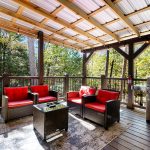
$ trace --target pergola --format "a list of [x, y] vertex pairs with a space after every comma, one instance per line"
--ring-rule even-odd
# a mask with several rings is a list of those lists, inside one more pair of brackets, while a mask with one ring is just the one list
[[[79, 50], [83, 53], [83, 77], [86, 77], [86, 64], [89, 59], [93, 53], [98, 50], [113, 48], [124, 57], [128, 60], [128, 75], [134, 78], [134, 60], [143, 50], [149, 46], [150, 42], [150, 0], [142, 0], [138, 1], [132, 0], [44, 0], [0, 0], [0, 28], [26, 35], [31, 37], [38, 38], [39, 50], [39, 72], [40, 84], [44, 83], [43, 82], [43, 77], [44, 73], [43, 68], [43, 45], [44, 41], [46, 41], [58, 45]], [[139, 49], [135, 51], [134, 44], [141, 42], [142, 45]], [[129, 52], [127, 53], [120, 48], [124, 45], [128, 45]], [[130, 99], [128, 105], [129, 108], [132, 108], [132, 99]], [[131, 88], [129, 91], [129, 98], [132, 94]]]

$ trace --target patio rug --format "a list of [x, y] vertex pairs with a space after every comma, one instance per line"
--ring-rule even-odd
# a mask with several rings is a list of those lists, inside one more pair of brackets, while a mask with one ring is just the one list
[[117, 137], [131, 125], [130, 123], [123, 124], [121, 123], [116, 123], [111, 127], [107, 130], [106, 130], [102, 127], [96, 124], [90, 122], [86, 120], [83, 120], [80, 118], [71, 114], [69, 114], [69, 125], [68, 132], [63, 131], [63, 137], [58, 138], [58, 139], [48, 143], [46, 142], [41, 140], [39, 136], [33, 129], [33, 117], [31, 116], [26, 117], [12, 121], [6, 124], [2, 123], [0, 123], [0, 149], [3, 150], [97, 150], [101, 149], [105, 146], [111, 141], [115, 138]]

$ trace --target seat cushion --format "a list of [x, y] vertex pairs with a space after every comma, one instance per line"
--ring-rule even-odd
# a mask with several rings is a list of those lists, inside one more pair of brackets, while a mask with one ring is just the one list
[[51, 96], [48, 96], [44, 97], [40, 97], [38, 100], [39, 103], [43, 103], [52, 101], [56, 101], [58, 99], [55, 97]]
[[32, 105], [33, 103], [33, 101], [31, 100], [22, 100], [20, 101], [16, 101], [8, 102], [8, 108], [14, 108], [21, 107], [29, 105]]
[[34, 93], [38, 93], [39, 95], [39, 97], [44, 97], [49, 96], [48, 85], [40, 85], [36, 86], [31, 86], [31, 92]]
[[119, 92], [110, 91], [106, 90], [98, 90], [97, 101], [99, 101], [100, 103], [107, 104], [105, 103], [109, 100], [118, 100], [119, 96]]
[[82, 104], [82, 101], [80, 97], [76, 98], [77, 97], [73, 98], [70, 98], [67, 100], [77, 104]]
[[99, 112], [104, 113], [106, 109], [105, 104], [101, 104], [97, 102], [93, 102], [85, 104], [86, 109], [87, 108], [90, 108], [91, 109]]
[[24, 100], [28, 99], [28, 87], [27, 86], [25, 87], [5, 87], [4, 89], [4, 93], [7, 97], [8, 95], [8, 100], [9, 102], [16, 101]]

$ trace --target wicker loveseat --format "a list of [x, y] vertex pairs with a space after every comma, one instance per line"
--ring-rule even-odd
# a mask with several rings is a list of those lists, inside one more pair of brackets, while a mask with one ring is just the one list
[[4, 90], [4, 94], [2, 100], [2, 116], [5, 122], [7, 122], [9, 120], [25, 116], [29, 115], [33, 113], [32, 109], [33, 103], [34, 105], [37, 98], [37, 96], [36, 94], [32, 94], [28, 92], [28, 88], [27, 86], [25, 87], [5, 87]]
[[98, 95], [96, 96], [84, 96], [83, 99], [83, 117], [88, 119], [99, 124], [103, 125], [105, 128], [106, 129], [113, 123], [116, 121], [118, 121], [119, 123], [120, 117], [120, 101], [118, 100], [119, 96], [119, 92], [104, 90], [100, 90], [99, 88], [98, 93]]

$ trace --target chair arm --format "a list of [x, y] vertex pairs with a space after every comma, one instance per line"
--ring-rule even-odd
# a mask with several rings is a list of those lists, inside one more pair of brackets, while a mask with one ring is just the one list
[[82, 101], [83, 105], [90, 102], [95, 102], [96, 100], [96, 95], [86, 95], [82, 96]]
[[38, 102], [39, 94], [37, 93], [30, 93], [29, 91], [28, 96], [33, 102], [33, 104], [37, 104]]
[[56, 91], [50, 90], [49, 93], [50, 96], [53, 96], [57, 98], [58, 100], [58, 92]]
[[67, 92], [67, 99], [70, 98], [80, 97], [79, 96], [79, 91], [69, 91], [71, 92]]
[[106, 102], [106, 111], [107, 115], [114, 116], [118, 116], [120, 113], [120, 100], [110, 100]]
[[2, 95], [2, 117], [6, 123], [8, 116], [8, 97], [6, 95]]

